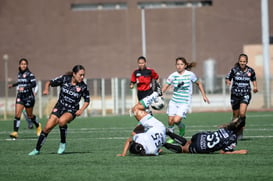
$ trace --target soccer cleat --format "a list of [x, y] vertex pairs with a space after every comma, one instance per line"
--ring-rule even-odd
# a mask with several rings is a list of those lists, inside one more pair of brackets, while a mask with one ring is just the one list
[[39, 136], [40, 136], [40, 135], [42, 131], [42, 126], [40, 122], [39, 125], [36, 129], [36, 135]]
[[169, 138], [166, 142], [171, 144], [175, 142], [173, 139]]
[[160, 84], [156, 81], [154, 81], [154, 83], [153, 90], [158, 93], [158, 96], [162, 96], [163, 95], [162, 92]]
[[33, 129], [33, 124], [31, 120], [29, 119], [26, 120], [28, 124], [28, 129]]
[[18, 138], [18, 132], [14, 131], [15, 132], [10, 133], [10, 137], [16, 139]]
[[33, 125], [31, 124], [29, 124], [28, 127], [28, 129], [33, 129]]
[[66, 143], [60, 143], [59, 146], [57, 153], [58, 154], [63, 154], [65, 150], [66, 146]]
[[36, 149], [35, 149], [28, 154], [30, 156], [39, 155], [40, 153], [41, 152]]

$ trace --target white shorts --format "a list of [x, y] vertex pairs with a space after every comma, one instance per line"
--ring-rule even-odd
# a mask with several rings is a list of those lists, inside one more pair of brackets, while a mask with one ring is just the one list
[[172, 101], [169, 101], [168, 108], [167, 107], [167, 112], [168, 116], [177, 116], [175, 115], [182, 117], [182, 118], [186, 118], [186, 116], [190, 109], [190, 105], [188, 104], [179, 104]]

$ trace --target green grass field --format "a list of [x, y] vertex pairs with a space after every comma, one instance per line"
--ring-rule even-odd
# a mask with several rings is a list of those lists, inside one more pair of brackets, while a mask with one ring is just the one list
[[[19, 135], [20, 138], [14, 141], [9, 139], [8, 135], [12, 130], [13, 121], [0, 121], [0, 180], [40, 181], [49, 180], [75, 181], [90, 180], [116, 181], [123, 180], [129, 181], [140, 180], [170, 180], [168, 181], [177, 180], [183, 181], [188, 180], [217, 180], [221, 181], [232, 180], [256, 180], [273, 180], [273, 174], [272, 170], [273, 160], [273, 112], [248, 112], [247, 117], [247, 125], [244, 134], [244, 139], [238, 142], [237, 149], [248, 149], [250, 154], [244, 155], [222, 155], [217, 153], [211, 154], [175, 154], [163, 148], [163, 153], [157, 157], [142, 157], [130, 155], [126, 157], [117, 157], [116, 154], [121, 153], [125, 141], [130, 134], [137, 122], [134, 118], [127, 116], [101, 117], [79, 118], [75, 119], [69, 126], [67, 140], [67, 146], [66, 153], [62, 155], [56, 155], [59, 142], [59, 130], [56, 128], [50, 133], [46, 142], [38, 156], [28, 156], [28, 154], [35, 146], [37, 139], [35, 135], [35, 130], [29, 130], [25, 121], [22, 120]], [[186, 133], [186, 139], [195, 133], [204, 130], [216, 130], [217, 126], [230, 120], [231, 113], [223, 112], [219, 113], [195, 113], [189, 114], [185, 122], [187, 126]], [[163, 113], [154, 115], [166, 124], [167, 116]], [[41, 120], [43, 126], [46, 120]]]

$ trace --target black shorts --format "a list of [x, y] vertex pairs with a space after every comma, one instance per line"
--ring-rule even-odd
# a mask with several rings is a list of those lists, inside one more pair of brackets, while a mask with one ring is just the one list
[[196, 133], [198, 134], [193, 135], [191, 139], [191, 144], [189, 146], [189, 152], [192, 153], [200, 153], [202, 149], [200, 147], [200, 143], [199, 145], [200, 141], [201, 133]]
[[68, 109], [61, 105], [57, 103], [54, 107], [51, 113], [52, 114], [58, 117], [59, 118], [65, 113], [71, 113], [73, 117], [73, 119], [71, 121], [75, 119], [76, 115], [75, 114], [77, 110], [78, 109]]
[[207, 133], [201, 133], [203, 132], [199, 133], [198, 133], [192, 136], [191, 140], [192, 142], [189, 146], [189, 152], [192, 153], [209, 153], [213, 152], [207, 147]]
[[247, 104], [247, 106], [250, 102], [251, 98], [251, 94], [242, 95], [240, 96], [232, 94], [231, 97], [231, 103], [230, 101], [233, 110], [236, 110], [240, 108], [240, 104], [243, 103]]
[[144, 129], [143, 125], [139, 124], [140, 125], [137, 125], [135, 129], [132, 131], [135, 132], [136, 134], [143, 133], [145, 132], [145, 127]]
[[153, 92], [152, 87], [151, 89], [144, 91], [139, 91], [139, 89], [137, 93], [138, 99], [139, 100], [141, 100], [146, 97], [152, 94]]
[[35, 99], [34, 95], [30, 94], [31, 95], [22, 95], [18, 94], [16, 98], [16, 104], [20, 104], [25, 106], [23, 107], [29, 108], [34, 107], [35, 103]]

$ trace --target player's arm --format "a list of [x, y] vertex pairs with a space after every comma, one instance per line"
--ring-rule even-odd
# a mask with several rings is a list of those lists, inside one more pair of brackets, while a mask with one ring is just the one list
[[44, 86], [43, 95], [48, 95], [49, 91], [50, 81], [47, 81]]
[[241, 150], [227, 151], [225, 152], [224, 150], [220, 150], [220, 154], [247, 154], [248, 152], [248, 150]]
[[253, 82], [253, 92], [256, 93], [258, 92], [257, 85], [257, 81], [253, 81], [252, 84]]
[[16, 87], [18, 84], [18, 82], [17, 82], [13, 84], [8, 84], [8, 88]]
[[83, 106], [78, 110], [77, 110], [75, 114], [76, 116], [80, 116], [83, 112], [89, 105], [89, 102], [84, 102]]
[[117, 156], [126, 156], [126, 154], [129, 148], [130, 144], [131, 140], [132, 142], [132, 137], [129, 137], [126, 141], [124, 145], [123, 152], [121, 154], [117, 154]]
[[209, 105], [210, 102], [208, 98], [207, 97], [202, 84], [198, 79], [196, 82], [195, 82], [199, 89], [202, 95], [204, 102], [207, 102]]
[[134, 86], [136, 83], [136, 79], [135, 72], [133, 72], [131, 76], [131, 78], [129, 86], [130, 89], [134, 88]]
[[172, 84], [164, 84], [162, 88], [162, 93], [165, 93], [171, 85]]

